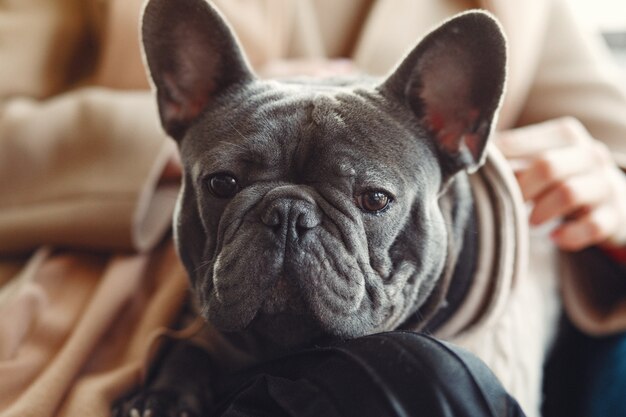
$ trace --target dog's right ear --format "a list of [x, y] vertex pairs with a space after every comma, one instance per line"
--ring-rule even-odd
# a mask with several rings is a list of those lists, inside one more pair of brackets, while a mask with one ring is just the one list
[[150, 74], [156, 87], [159, 112], [163, 126], [168, 134], [179, 142], [188, 128], [218, 94], [231, 87], [251, 81], [254, 77], [229, 26], [218, 12], [204, 0], [150, 0], [145, 7], [142, 22], [142, 40], [146, 59]]

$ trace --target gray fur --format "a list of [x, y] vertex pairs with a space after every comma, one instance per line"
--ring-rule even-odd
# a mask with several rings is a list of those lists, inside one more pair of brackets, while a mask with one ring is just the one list
[[[466, 13], [448, 22], [424, 39], [383, 82], [371, 79], [268, 81], [256, 79], [242, 55], [235, 39], [219, 14], [203, 0], [150, 0], [144, 16], [143, 33], [147, 61], [157, 92], [163, 125], [179, 145], [185, 172], [175, 222], [176, 242], [203, 316], [221, 330], [246, 335], [272, 346], [291, 347], [309, 344], [322, 337], [349, 338], [396, 328], [423, 305], [439, 282], [446, 262], [450, 262], [449, 242], [459, 238], [447, 219], [462, 228], [464, 205], [471, 204], [464, 173], [481, 165], [504, 85], [505, 43], [497, 23], [485, 13]], [[238, 179], [241, 189], [232, 199], [217, 198], [208, 191], [208, 177], [219, 172], [228, 172]], [[394, 196], [388, 210], [377, 215], [363, 211], [354, 201], [366, 190], [383, 190]], [[453, 199], [462, 194], [464, 199], [454, 204], [456, 216], [442, 212], [441, 198]]]

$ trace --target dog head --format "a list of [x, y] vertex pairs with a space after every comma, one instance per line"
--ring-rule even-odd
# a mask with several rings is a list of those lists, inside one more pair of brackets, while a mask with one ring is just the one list
[[499, 25], [487, 13], [469, 12], [451, 19], [425, 37], [384, 81], [367, 78], [286, 82], [259, 80], [249, 67], [233, 33], [218, 12], [203, 0], [150, 0], [144, 13], [142, 33], [146, 60], [156, 90], [161, 121], [167, 133], [178, 142], [185, 172], [175, 220], [176, 244], [205, 318], [224, 331], [243, 332], [282, 346], [297, 346], [325, 336], [353, 337], [394, 328], [423, 305], [441, 275], [446, 257], [448, 234], [438, 201], [444, 189], [458, 174], [479, 168], [502, 94], [505, 75], [505, 44]]

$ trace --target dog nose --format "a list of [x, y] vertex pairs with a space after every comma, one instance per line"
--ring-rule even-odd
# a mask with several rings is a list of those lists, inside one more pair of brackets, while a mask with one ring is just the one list
[[277, 198], [267, 204], [261, 218], [262, 222], [279, 234], [285, 234], [290, 238], [295, 239], [299, 238], [308, 231], [318, 226], [321, 222], [321, 213], [319, 207], [315, 204], [301, 199], [287, 198]]

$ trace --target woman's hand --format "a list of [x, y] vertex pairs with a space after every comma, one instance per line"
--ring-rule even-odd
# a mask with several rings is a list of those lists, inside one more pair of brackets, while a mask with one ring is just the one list
[[501, 133], [496, 136], [496, 145], [513, 165], [524, 199], [534, 204], [529, 220], [532, 225], [540, 225], [552, 220], [561, 220], [550, 236], [561, 249], [575, 251], [596, 244], [604, 244], [616, 246], [626, 244], [626, 175], [617, 167], [605, 145], [591, 137], [581, 123], [572, 118], [564, 118]]

